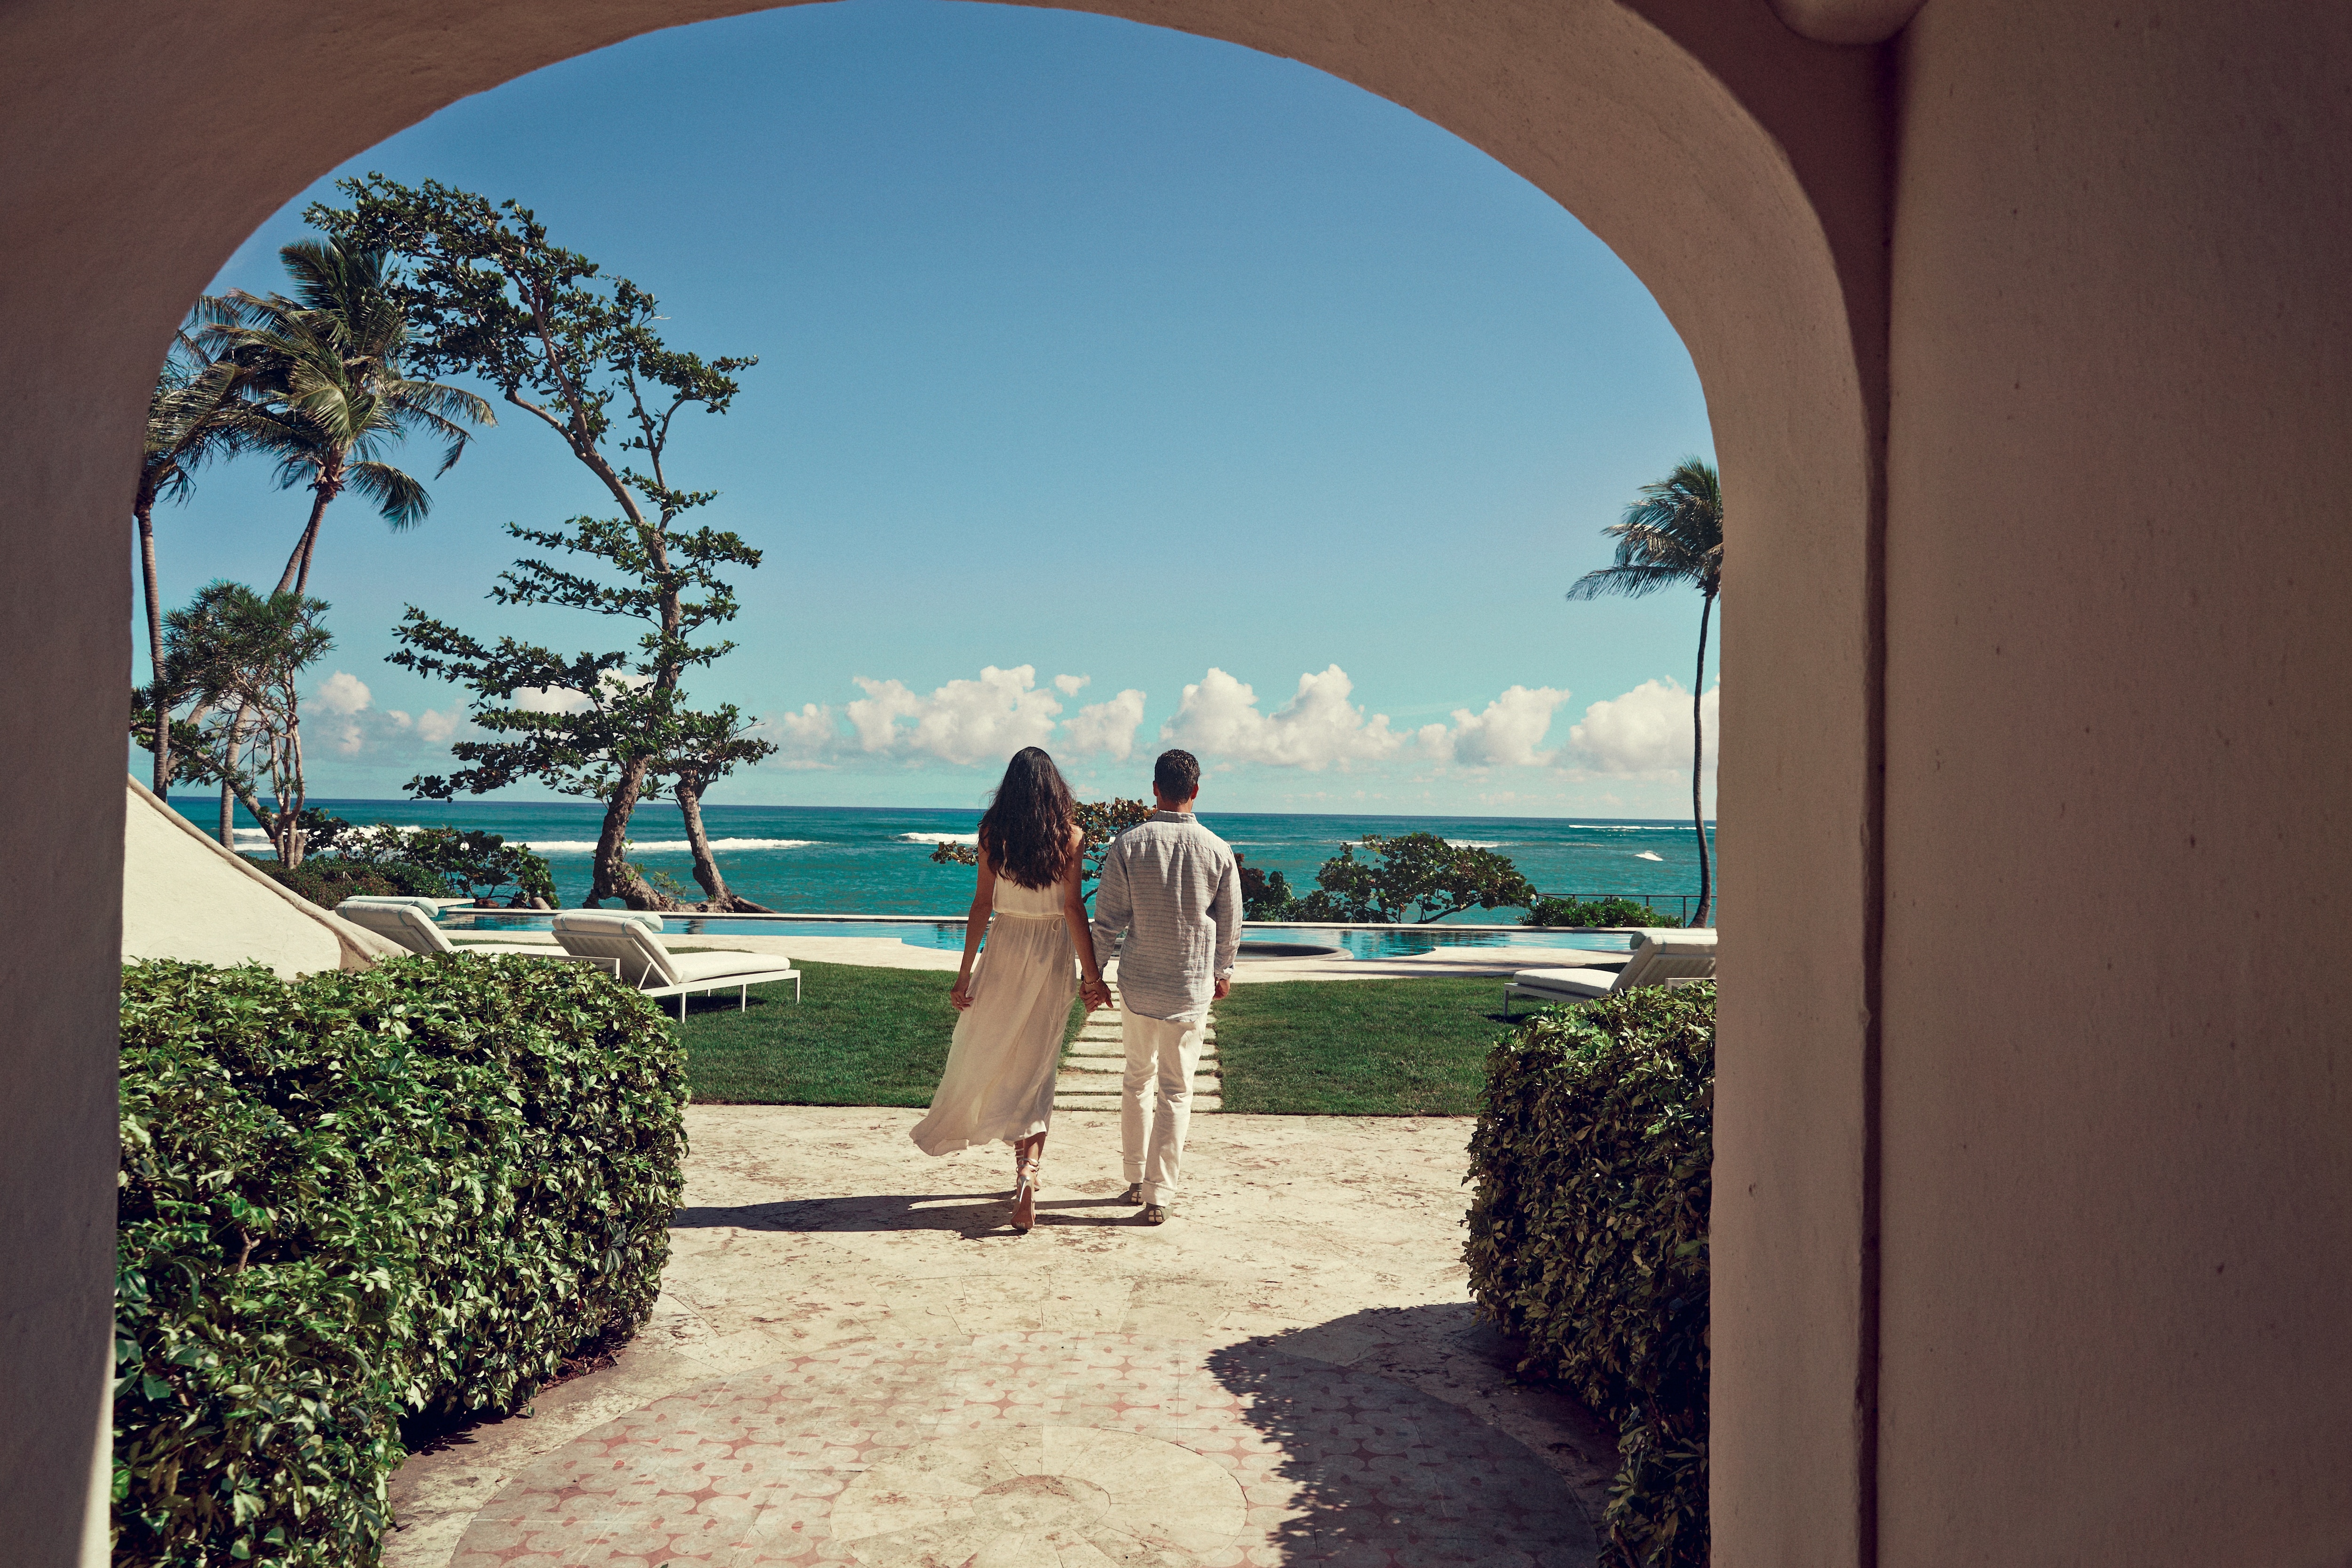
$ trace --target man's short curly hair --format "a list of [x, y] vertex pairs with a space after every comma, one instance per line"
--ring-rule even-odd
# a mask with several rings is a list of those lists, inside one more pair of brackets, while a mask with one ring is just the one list
[[1171, 801], [1190, 800], [1198, 795], [1201, 767], [1197, 758], [1184, 750], [1171, 750], [1160, 754], [1155, 763], [1154, 786], [1163, 799]]

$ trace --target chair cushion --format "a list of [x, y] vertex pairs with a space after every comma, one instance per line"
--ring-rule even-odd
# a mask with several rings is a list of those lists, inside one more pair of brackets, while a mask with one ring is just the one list
[[671, 967], [677, 973], [676, 984], [688, 984], [741, 974], [778, 972], [791, 968], [790, 959], [779, 954], [733, 951], [673, 952], [669, 955]]
[[430, 954], [451, 952], [454, 946], [432, 918], [429, 904], [421, 909], [415, 906], [423, 900], [375, 901], [354, 899], [338, 905], [335, 912], [342, 919], [396, 942], [413, 953]]
[[635, 911], [568, 910], [556, 914], [552, 931], [564, 949], [575, 955], [619, 963], [621, 979], [642, 987], [680, 983], [674, 958], [659, 940], [657, 915], [651, 925]]
[[1519, 971], [1513, 974], [1510, 984], [1522, 989], [1580, 997], [1594, 997], [1609, 994], [1618, 977], [1614, 972], [1601, 969], [1580, 968], [1576, 969], [1538, 969]]

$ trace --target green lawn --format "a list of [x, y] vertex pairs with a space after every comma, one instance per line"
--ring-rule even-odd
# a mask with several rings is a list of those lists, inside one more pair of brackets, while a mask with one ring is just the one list
[[[1240, 985], [1216, 1010], [1226, 1110], [1278, 1114], [1471, 1115], [1477, 1111], [1486, 1049], [1501, 1028], [1501, 978], [1280, 983]], [[705, 1103], [928, 1106], [943, 1068], [955, 1018], [948, 1001], [952, 974], [802, 962], [805, 999], [795, 1006], [789, 984], [753, 988], [748, 1011], [738, 1013], [733, 994], [694, 997], [682, 1027], [694, 1100]], [[1082, 1012], [1074, 1005], [1069, 1035], [1074, 1037]]]
[[1286, 1114], [1474, 1115], [1478, 1111], [1486, 1051], [1502, 1029], [1503, 978], [1448, 978], [1239, 984], [1217, 1008], [1217, 1042], [1223, 1072], [1223, 1108], [1230, 1111]]
[[795, 1005], [790, 983], [752, 988], [748, 1011], [739, 1012], [733, 993], [693, 997], [682, 1029], [693, 1100], [705, 1103], [928, 1106], [945, 1064], [955, 1016], [949, 1001], [953, 974], [802, 961], [803, 1000]]

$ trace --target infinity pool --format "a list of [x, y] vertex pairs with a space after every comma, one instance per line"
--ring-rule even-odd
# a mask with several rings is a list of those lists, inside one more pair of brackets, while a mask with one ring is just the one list
[[[1511, 926], [1444, 925], [1342, 930], [1252, 923], [1245, 925], [1245, 940], [1339, 947], [1360, 959], [1412, 956], [1441, 948], [1515, 945], [1612, 952], [1628, 952], [1633, 944], [1623, 934], [1541, 931]], [[953, 950], [961, 947], [964, 922], [961, 918], [846, 921], [784, 916], [772, 917], [669, 915], [663, 918], [664, 935], [694, 937], [734, 935], [846, 937], [898, 941], [922, 947]], [[455, 930], [479, 931], [551, 929], [551, 914], [457, 909], [443, 911], [441, 923]]]

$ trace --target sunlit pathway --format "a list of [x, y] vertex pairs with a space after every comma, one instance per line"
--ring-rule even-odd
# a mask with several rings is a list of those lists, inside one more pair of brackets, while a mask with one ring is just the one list
[[838, 1563], [888, 1568], [1302, 1563], [1585, 1565], [1614, 1446], [1570, 1403], [1509, 1383], [1507, 1352], [1472, 1317], [1459, 1257], [1465, 1121], [1214, 1116], [1195, 1121], [1177, 1217], [1150, 1229], [1121, 1205], [1115, 1116], [1061, 1115], [1048, 1148], [1038, 1228], [1024, 1237], [1006, 1230], [1010, 1160], [992, 1151], [928, 1161], [905, 1139], [914, 1110], [704, 1107], [690, 1112], [689, 1186], [657, 1315], [614, 1367], [543, 1394], [532, 1411], [407, 1461], [394, 1485], [403, 1527], [386, 1547], [389, 1568], [644, 1568]]

